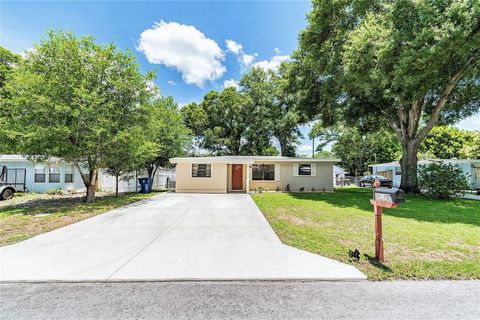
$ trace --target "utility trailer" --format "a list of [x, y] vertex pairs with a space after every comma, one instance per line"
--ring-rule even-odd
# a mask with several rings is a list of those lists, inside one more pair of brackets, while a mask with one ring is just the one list
[[16, 191], [28, 191], [26, 188], [26, 169], [17, 168], [13, 169], [9, 169], [5, 166], [0, 166], [0, 200], [7, 200], [12, 199]]

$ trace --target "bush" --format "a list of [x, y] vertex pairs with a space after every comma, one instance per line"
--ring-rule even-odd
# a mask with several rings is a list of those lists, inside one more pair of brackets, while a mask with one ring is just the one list
[[418, 176], [420, 189], [426, 196], [438, 199], [447, 199], [458, 196], [464, 195], [464, 190], [470, 189], [467, 179], [462, 170], [458, 165], [449, 164], [439, 161], [420, 166]]
[[61, 195], [63, 194], [63, 190], [59, 188], [55, 188], [57, 189], [50, 189], [46, 191], [48, 192], [45, 192], [49, 195]]

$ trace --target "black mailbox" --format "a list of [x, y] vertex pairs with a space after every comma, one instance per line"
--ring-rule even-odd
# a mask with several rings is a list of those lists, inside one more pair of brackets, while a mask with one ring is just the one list
[[396, 188], [378, 188], [374, 189], [374, 200], [384, 202], [386, 203], [401, 204], [405, 203], [405, 194], [403, 190]]

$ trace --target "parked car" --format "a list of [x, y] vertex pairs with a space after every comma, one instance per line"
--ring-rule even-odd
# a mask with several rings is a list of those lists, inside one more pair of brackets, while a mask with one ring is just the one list
[[3, 166], [0, 166], [0, 200], [8, 200], [14, 197], [15, 189], [14, 187], [7, 184], [6, 181], [7, 171], [7, 167]]
[[379, 186], [384, 187], [386, 187], [391, 188], [393, 185], [393, 181], [380, 175], [369, 175], [362, 177], [359, 181], [360, 188], [361, 187], [373, 187], [375, 180], [379, 180], [381, 185]]

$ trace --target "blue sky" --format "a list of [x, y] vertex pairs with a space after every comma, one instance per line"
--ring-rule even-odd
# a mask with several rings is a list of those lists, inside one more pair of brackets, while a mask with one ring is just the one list
[[[220, 90], [226, 85], [234, 85], [244, 71], [255, 64], [268, 68], [273, 68], [288, 57], [296, 47], [298, 32], [306, 26], [305, 14], [310, 10], [310, 1], [258, 1], [254, 2], [234, 1], [197, 1], [155, 2], [104, 1], [88, 2], [59, 1], [49, 2], [5, 1], [0, 2], [0, 45], [19, 53], [30, 48], [44, 36], [46, 31], [53, 28], [73, 31], [77, 35], [91, 35], [102, 43], [114, 41], [120, 48], [133, 50], [144, 71], [155, 70], [157, 74], [156, 84], [160, 87], [161, 95], [172, 95], [180, 105], [201, 100], [205, 93], [211, 90]], [[480, 115], [466, 120], [458, 125], [463, 128], [472, 130], [479, 127]], [[303, 140], [297, 150], [302, 153], [311, 153], [309, 140]]]

